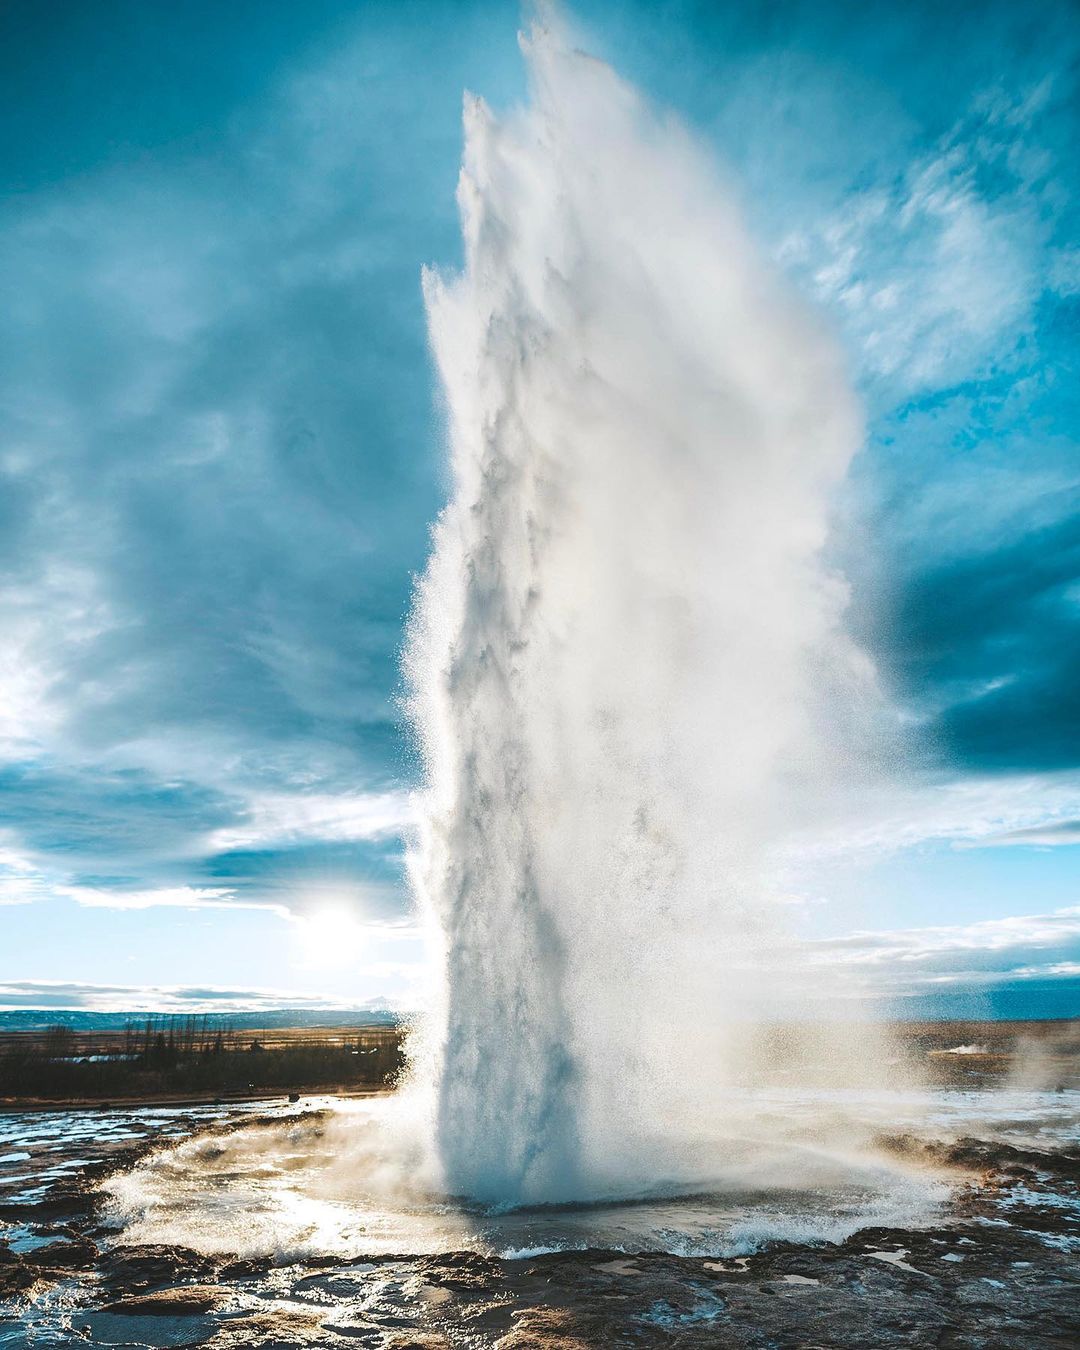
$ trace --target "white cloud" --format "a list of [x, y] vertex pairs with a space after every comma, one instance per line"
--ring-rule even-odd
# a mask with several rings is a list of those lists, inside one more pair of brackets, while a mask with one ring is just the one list
[[1080, 820], [1061, 820], [1051, 819], [1042, 823], [983, 838], [975, 845], [957, 845], [961, 847], [1053, 847], [1080, 844]]
[[858, 931], [841, 936], [807, 940], [796, 945], [791, 974], [795, 981], [830, 996], [888, 997], [909, 994], [924, 989], [1008, 984], [1038, 980], [1070, 980], [1080, 973], [1080, 905], [1042, 914], [1006, 917], [963, 924], [874, 931]]
[[86, 907], [137, 910], [161, 907], [196, 909], [219, 908], [240, 908], [272, 911], [284, 918], [289, 918], [289, 910], [283, 905], [269, 902], [247, 901], [238, 897], [235, 891], [225, 888], [205, 888], [182, 886], [132, 891], [114, 890], [85, 886], [55, 886], [54, 893], [69, 898]]
[[1080, 938], [1080, 905], [1040, 915], [1014, 916], [979, 921], [965, 925], [946, 925], [879, 931], [858, 931], [842, 937], [815, 939], [806, 944], [812, 959], [824, 962], [879, 964], [887, 960], [919, 961], [944, 952], [1003, 952], [1018, 948], [1041, 948]]
[[343, 794], [282, 792], [260, 794], [251, 800], [238, 823], [213, 832], [207, 840], [207, 847], [214, 852], [233, 849], [277, 847], [310, 840], [345, 842], [349, 841], [389, 839], [398, 834], [412, 821], [410, 794], [403, 791]]
[[[778, 248], [780, 261], [807, 276], [813, 292], [842, 318], [857, 358], [870, 376], [917, 390], [965, 377], [994, 350], [1004, 333], [1020, 333], [1029, 323], [1040, 292], [1047, 282], [1067, 290], [1076, 267], [1064, 254], [1048, 276], [1040, 259], [1057, 203], [1046, 183], [1054, 166], [1048, 152], [1031, 140], [1034, 124], [1050, 93], [1046, 82], [1008, 98], [997, 92], [976, 98], [971, 109], [933, 148], [893, 181], [869, 189], [844, 203], [842, 211], [815, 228], [790, 234]], [[987, 191], [983, 181], [988, 174], [995, 178], [995, 190]]]
[[0, 982], [0, 1011], [62, 1009], [102, 1012], [130, 1012], [143, 1011], [193, 1013], [254, 1012], [284, 1009], [356, 1009], [366, 1006], [328, 998], [324, 995], [278, 989], [250, 988], [239, 989], [215, 986], [128, 986], [56, 981], [20, 980]]
[[94, 576], [79, 565], [53, 559], [31, 586], [22, 581], [0, 587], [0, 626], [4, 639], [0, 653], [0, 762], [13, 762], [32, 754], [48, 752], [61, 734], [64, 709], [57, 691], [65, 660], [107, 629], [111, 621]]
[[0, 905], [18, 905], [31, 903], [45, 898], [52, 893], [47, 881], [30, 860], [15, 849], [0, 844]]
[[1049, 274], [1050, 285], [1060, 296], [1071, 296], [1080, 294], [1080, 248], [1067, 248], [1052, 253]]
[[1004, 775], [865, 786], [858, 793], [839, 797], [832, 817], [792, 833], [786, 856], [795, 865], [816, 860], [897, 852], [929, 842], [951, 842], [958, 848], [998, 847], [1004, 844], [1023, 845], [1069, 844], [1080, 840], [1080, 774], [1070, 770], [1058, 773]]

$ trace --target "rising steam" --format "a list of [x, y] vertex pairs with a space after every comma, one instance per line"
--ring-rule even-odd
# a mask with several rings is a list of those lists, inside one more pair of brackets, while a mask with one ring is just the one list
[[452, 490], [415, 603], [407, 665], [426, 774], [421, 836], [411, 862], [420, 903], [445, 943], [444, 998], [415, 1050], [415, 1082], [428, 1092], [442, 1182], [452, 1192], [511, 1204], [635, 1191], [697, 1172], [696, 1141], [738, 1071], [739, 1028], [768, 1007], [769, 990], [755, 986], [756, 957], [777, 941], [770, 878], [784, 833], [858, 766], [869, 665], [841, 630], [845, 587], [822, 563], [831, 497], [860, 441], [859, 419], [834, 346], [759, 257], [713, 164], [682, 129], [651, 111], [607, 66], [571, 48], [558, 31], [539, 26], [522, 42], [532, 84], [530, 106], [500, 121], [480, 99], [467, 98], [459, 199], [467, 259], [461, 275], [424, 277], [430, 329], [448, 411]]

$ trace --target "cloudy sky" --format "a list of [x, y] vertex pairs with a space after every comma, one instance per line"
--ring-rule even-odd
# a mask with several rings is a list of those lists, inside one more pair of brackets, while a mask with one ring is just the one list
[[[109, 6], [15, 0], [0, 11], [3, 308], [0, 324], [0, 1006], [419, 1000], [423, 947], [410, 921], [401, 863], [415, 764], [397, 707], [402, 623], [446, 484], [420, 288], [420, 267], [459, 262], [455, 193], [465, 87], [503, 108], [524, 97], [516, 2], [110, 0]], [[855, 997], [878, 990], [916, 1010], [1080, 1013], [1080, 178], [1080, 22], [1072, 5], [787, 3], [583, 0], [574, 10], [588, 46], [685, 121], [716, 152], [759, 242], [842, 338], [869, 429], [840, 513], [835, 551], [853, 589], [850, 615], [918, 749], [907, 783], [840, 844], [856, 862], [793, 898], [793, 919], [815, 962], [834, 965]]]

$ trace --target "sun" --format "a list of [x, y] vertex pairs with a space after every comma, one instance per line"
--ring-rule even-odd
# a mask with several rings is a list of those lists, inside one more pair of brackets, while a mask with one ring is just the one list
[[300, 945], [304, 965], [325, 968], [350, 965], [356, 960], [364, 943], [363, 928], [354, 915], [344, 905], [324, 905], [298, 918]]

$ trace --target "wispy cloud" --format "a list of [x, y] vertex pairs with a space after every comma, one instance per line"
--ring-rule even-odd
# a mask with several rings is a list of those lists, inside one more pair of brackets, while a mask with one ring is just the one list
[[809, 983], [816, 983], [815, 973], [828, 972], [832, 996], [897, 997], [934, 989], [1008, 985], [1033, 981], [1070, 981], [1080, 972], [1080, 905], [1038, 915], [1008, 917], [965, 924], [860, 932], [808, 941], [799, 946], [799, 966], [809, 970]]
[[276, 1009], [323, 1009], [350, 1008], [356, 1005], [316, 994], [293, 991], [248, 988], [240, 989], [211, 986], [133, 986], [54, 981], [19, 980], [0, 982], [0, 1011], [27, 1009], [80, 1010], [102, 1012], [255, 1012]]
[[342, 842], [362, 840], [383, 840], [395, 838], [412, 822], [411, 794], [403, 791], [376, 793], [264, 793], [248, 803], [237, 823], [214, 832], [207, 841], [210, 851], [221, 852], [241, 848], [283, 847], [293, 843], [313, 840]]
[[929, 843], [950, 843], [961, 850], [1010, 845], [1040, 846], [1080, 842], [1080, 774], [1069, 771], [1060, 773], [980, 775], [911, 774], [908, 778], [858, 785], [858, 790], [840, 791], [832, 801], [819, 803], [820, 818], [791, 831], [784, 856], [792, 867], [821, 860], [891, 854]]
[[199, 909], [234, 907], [271, 910], [287, 918], [290, 911], [284, 906], [278, 904], [244, 901], [233, 891], [222, 888], [175, 887], [138, 891], [111, 890], [89, 887], [69, 887], [56, 887], [56, 892], [86, 907], [136, 910], [160, 907], [170, 908]]
[[950, 385], [967, 377], [1004, 346], [1010, 349], [1033, 320], [1034, 307], [1045, 287], [1068, 282], [1068, 267], [1052, 249], [1053, 223], [1062, 203], [1053, 181], [1060, 166], [1040, 139], [1039, 118], [1055, 100], [1054, 80], [1046, 77], [1024, 89], [987, 89], [937, 142], [894, 175], [851, 196], [833, 218], [788, 235], [778, 250], [785, 264], [805, 274], [819, 299], [836, 313], [849, 332], [853, 354], [867, 377], [905, 395]]
[[980, 847], [1005, 847], [1028, 846], [1051, 847], [1080, 844], [1080, 820], [1074, 819], [1063, 821], [1052, 821], [985, 837], [980, 842]]

